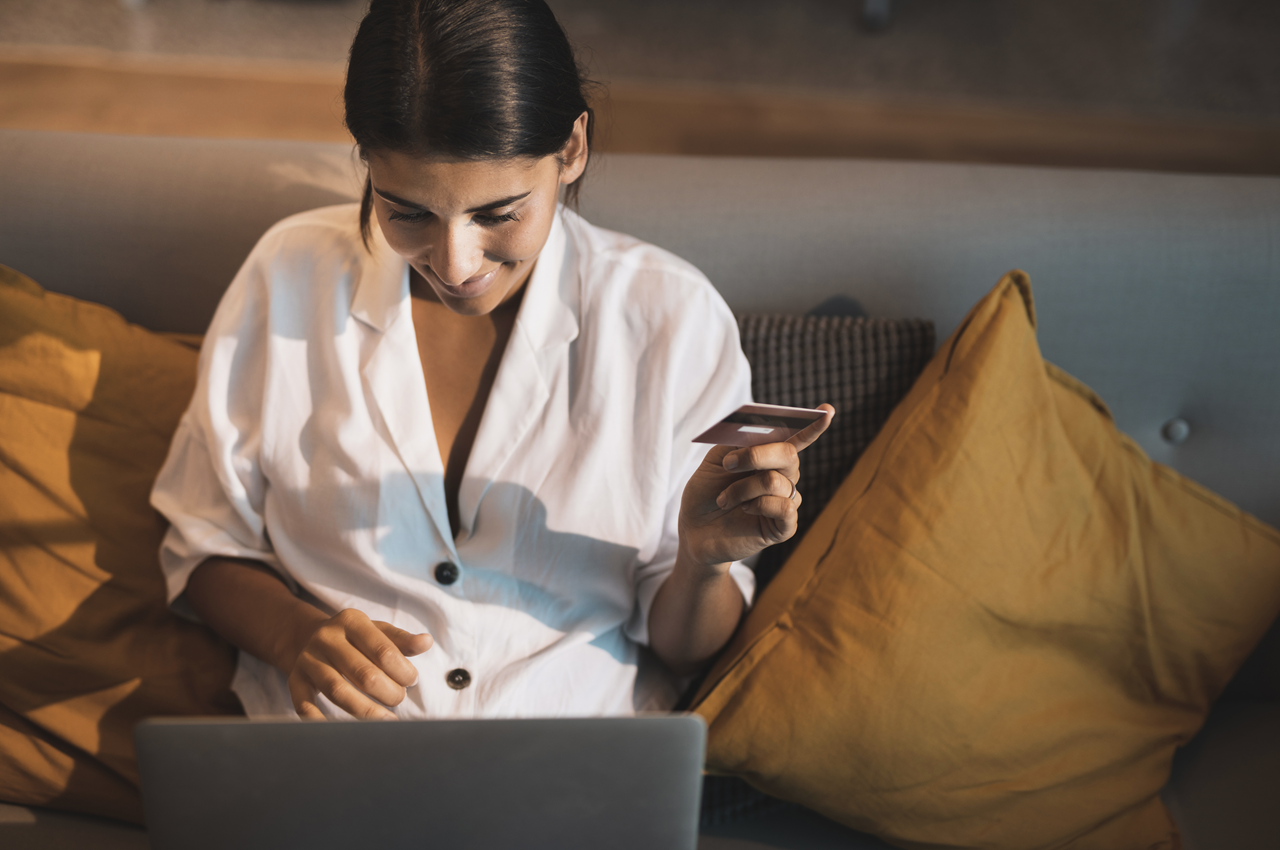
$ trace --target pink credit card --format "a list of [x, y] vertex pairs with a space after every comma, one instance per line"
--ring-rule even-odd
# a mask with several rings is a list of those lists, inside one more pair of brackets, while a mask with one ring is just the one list
[[743, 447], [784, 441], [826, 415], [824, 410], [763, 404], [746, 404], [694, 439], [694, 442]]

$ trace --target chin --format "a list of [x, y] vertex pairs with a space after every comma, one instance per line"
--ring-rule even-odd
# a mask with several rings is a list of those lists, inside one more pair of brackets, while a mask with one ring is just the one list
[[453, 313], [465, 316], [476, 316], [487, 315], [499, 306], [500, 300], [481, 297], [468, 299], [453, 297], [441, 299], [442, 303]]

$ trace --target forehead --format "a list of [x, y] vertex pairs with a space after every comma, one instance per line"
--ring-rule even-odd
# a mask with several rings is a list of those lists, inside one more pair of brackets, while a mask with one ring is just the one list
[[373, 187], [380, 192], [389, 193], [439, 213], [467, 209], [497, 200], [549, 188], [554, 192], [558, 187], [559, 164], [555, 157], [469, 160], [422, 156], [389, 151], [370, 153], [367, 159]]

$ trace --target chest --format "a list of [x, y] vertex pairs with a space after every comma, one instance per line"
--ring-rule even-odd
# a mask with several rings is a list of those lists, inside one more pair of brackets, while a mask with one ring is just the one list
[[455, 317], [439, 304], [413, 298], [412, 306], [415, 341], [442, 456], [448, 458], [448, 448], [456, 439], [459, 428], [473, 407], [482, 407], [492, 387], [494, 375], [510, 331], [509, 323], [490, 317]]
[[444, 488], [451, 531], [456, 535], [460, 528], [459, 489], [495, 379], [499, 366], [513, 327], [519, 302], [480, 316], [459, 316], [437, 301], [414, 297], [411, 301], [415, 340], [431, 414], [431, 420], [444, 471]]

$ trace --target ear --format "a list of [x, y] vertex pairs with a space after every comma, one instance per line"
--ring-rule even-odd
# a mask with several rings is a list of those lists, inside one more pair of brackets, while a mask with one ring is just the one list
[[570, 136], [561, 152], [561, 160], [563, 165], [560, 171], [559, 182], [567, 186], [577, 180], [583, 173], [587, 164], [589, 153], [586, 133], [588, 118], [588, 113], [584, 111], [576, 120]]

